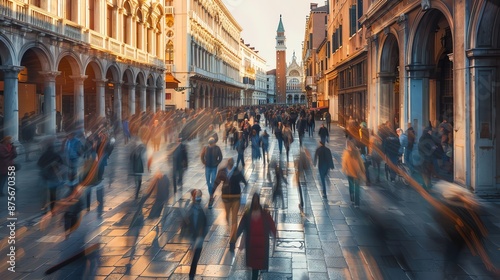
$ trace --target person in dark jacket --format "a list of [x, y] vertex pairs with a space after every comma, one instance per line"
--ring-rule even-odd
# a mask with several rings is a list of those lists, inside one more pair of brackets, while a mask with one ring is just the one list
[[405, 154], [405, 162], [410, 169], [411, 170], [413, 171], [414, 167], [413, 166], [412, 158], [411, 158], [413, 151], [414, 146], [416, 137], [413, 127], [409, 126], [407, 130], [406, 129], [406, 133], [408, 140], [407, 152]]
[[240, 184], [242, 183], [246, 186], [248, 185], [247, 181], [240, 171], [234, 164], [233, 158], [229, 158], [226, 167], [219, 170], [214, 185], [216, 187], [222, 183], [222, 187], [221, 191], [222, 195], [222, 200], [225, 206], [226, 220], [228, 224], [231, 228], [230, 233], [230, 251], [234, 251], [235, 247], [238, 213], [240, 206], [241, 192], [241, 188]]
[[437, 147], [432, 136], [432, 128], [428, 128], [424, 129], [423, 133], [419, 140], [418, 145], [418, 150], [422, 161], [421, 166], [421, 174], [423, 181], [423, 186], [425, 190], [430, 190], [431, 186], [431, 178], [434, 168], [434, 154], [437, 148]]
[[130, 157], [131, 173], [133, 177], [134, 175], [136, 190], [135, 199], [138, 199], [141, 186], [142, 182], [142, 176], [145, 171], [146, 159], [145, 161], [146, 155], [146, 148], [145, 144], [141, 143], [138, 143], [132, 150]]
[[306, 117], [302, 116], [300, 117], [299, 118], [297, 127], [299, 138], [299, 146], [302, 147], [303, 139], [305, 134], [306, 128], [307, 130], [308, 125]]
[[328, 130], [323, 123], [321, 126], [318, 132], [318, 134], [320, 137], [321, 142], [326, 143], [329, 141], [329, 134]]
[[281, 122], [277, 122], [277, 125], [275, 131], [275, 136], [278, 142], [279, 153], [280, 155], [282, 154], [283, 144], [283, 139], [284, 141], [283, 134], [283, 125]]
[[243, 233], [245, 233], [244, 242], [246, 249], [246, 265], [252, 269], [252, 280], [258, 280], [260, 270], [267, 270], [269, 266], [269, 235], [273, 235], [276, 239], [277, 235], [276, 225], [270, 214], [261, 207], [259, 194], [254, 193], [252, 199], [250, 208], [244, 213], [237, 230], [237, 238]]
[[334, 169], [334, 165], [331, 150], [323, 144], [325, 142], [320, 141], [319, 146], [316, 150], [314, 158], [314, 167], [318, 166], [319, 173], [322, 186], [322, 197], [325, 198], [327, 197], [326, 192], [326, 177], [330, 169]]
[[40, 169], [40, 175], [48, 191], [49, 197], [48, 209], [53, 212], [54, 208], [57, 198], [57, 188], [63, 184], [61, 169], [63, 165], [63, 161], [61, 156], [55, 151], [53, 143], [49, 143], [46, 148], [46, 149], [40, 157], [37, 164]]
[[182, 142], [182, 138], [179, 137], [177, 146], [173, 152], [172, 156], [173, 180], [173, 186], [174, 192], [177, 192], [177, 184], [182, 188], [183, 180], [183, 176], [184, 172], [188, 167], [188, 154], [186, 145]]
[[214, 199], [214, 183], [219, 163], [221, 162], [223, 157], [220, 147], [215, 144], [215, 140], [212, 136], [208, 142], [208, 146], [204, 147], [201, 153], [201, 161], [205, 166], [205, 170], [206, 182], [209, 192], [210, 196], [208, 208], [211, 209], [213, 205]]
[[328, 131], [330, 131], [331, 125], [331, 115], [328, 110], [325, 114], [325, 119], [327, 126]]
[[269, 135], [265, 129], [260, 138], [261, 140], [262, 155], [264, 163], [265, 165], [266, 163], [266, 154], [267, 156], [267, 163], [271, 162], [270, 161], [269, 156]]
[[236, 142], [237, 157], [236, 168], [237, 166], [238, 168], [240, 161], [242, 164], [243, 169], [245, 167], [244, 156], [244, 152], [246, 147], [246, 143], [244, 139], [242, 138], [244, 137], [242, 133], [240, 133]]
[[202, 206], [201, 207], [202, 190], [196, 189], [191, 192], [192, 198], [192, 202], [187, 214], [188, 220], [186, 227], [188, 227], [191, 234], [191, 241], [193, 248], [194, 252], [189, 274], [189, 279], [193, 280], [196, 274], [197, 265], [201, 255], [202, 250], [205, 237], [208, 232], [208, 224], [206, 214]]
[[386, 164], [389, 160], [393, 165], [394, 169], [389, 166], [389, 170], [390, 178], [391, 182], [394, 182], [396, 177], [396, 172], [394, 168], [395, 168], [397, 168], [399, 158], [400, 142], [400, 141], [397, 135], [391, 131], [387, 136], [386, 138], [382, 140], [383, 151], [386, 157]]

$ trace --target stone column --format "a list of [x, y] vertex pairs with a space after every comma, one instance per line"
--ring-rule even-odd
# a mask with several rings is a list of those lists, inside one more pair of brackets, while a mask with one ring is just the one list
[[42, 71], [38, 73], [43, 76], [44, 80], [44, 133], [47, 135], [55, 135], [56, 133], [56, 84], [55, 86], [56, 81], [56, 77], [62, 73], [59, 71], [52, 71], [42, 72]]
[[122, 85], [123, 84], [120, 80], [119, 82], [112, 82], [114, 86], [114, 102], [113, 106], [114, 110], [114, 121], [121, 123], [122, 117], [122, 97], [121, 93]]
[[159, 111], [164, 111], [165, 108], [163, 103], [164, 103], [165, 98], [163, 97], [164, 91], [165, 90], [161, 87], [157, 87], [156, 90], [156, 110]]
[[100, 117], [105, 118], [105, 88], [107, 80], [108, 79], [103, 79], [105, 80], [94, 80], [96, 83], [96, 106], [97, 112], [96, 112], [99, 118]]
[[138, 88], [140, 92], [140, 112], [145, 112], [147, 108], [146, 103], [146, 86], [142, 85], [139, 85]]
[[152, 86], [148, 86], [147, 89], [148, 89], [148, 93], [147, 93], [150, 97], [150, 104], [148, 104], [151, 112], [154, 113], [156, 112], [156, 87]]
[[125, 84], [125, 86], [127, 86], [128, 93], [129, 109], [129, 116], [131, 116], [135, 114], [135, 92], [136, 84], [134, 83], [130, 83], [132, 84]]
[[4, 136], [11, 136], [13, 142], [18, 142], [19, 126], [18, 97], [18, 73], [25, 67], [19, 66], [0, 66], [0, 71], [4, 71], [4, 127], [3, 125], [4, 132]]
[[84, 80], [89, 76], [85, 75], [81, 75], [79, 76], [69, 76], [74, 82], [74, 116], [73, 129], [84, 130]]

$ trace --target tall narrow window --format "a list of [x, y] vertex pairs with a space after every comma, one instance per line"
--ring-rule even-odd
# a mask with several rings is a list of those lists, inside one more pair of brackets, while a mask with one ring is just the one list
[[113, 7], [109, 5], [107, 5], [106, 16], [106, 31], [107, 31], [106, 35], [109, 37], [113, 37]]
[[166, 46], [165, 55], [166, 56], [165, 58], [166, 64], [174, 64], [174, 47], [172, 41], [169, 41]]
[[136, 33], [136, 46], [138, 49], [142, 49], [143, 47], [143, 24], [142, 12], [140, 10], [138, 11], [137, 12]]
[[357, 25], [359, 30], [361, 27], [361, 23], [360, 25], [359, 19], [362, 17], [363, 13], [363, 0], [357, 0]]
[[[89, 28], [93, 30], [96, 30], [95, 19], [95, 5], [94, 0], [88, 0], [89, 6], [88, 4], [89, 10]], [[66, 0], [69, 1], [73, 1], [71, 0]]]
[[65, 18], [69, 20], [72, 20], [72, 5], [73, 1], [71, 0], [66, 0], [65, 3]]
[[38, 7], [41, 7], [41, 3], [40, 2], [42, 1], [38, 0], [30, 0], [30, 4]]
[[357, 20], [356, 9], [356, 5], [354, 5], [350, 7], [349, 12], [349, 19], [350, 23], [349, 30], [349, 36], [353, 36], [356, 33], [357, 29]]
[[131, 23], [131, 10], [130, 6], [128, 2], [125, 2], [124, 7], [125, 10], [123, 14], [123, 34], [124, 42], [127, 44], [132, 44], [131, 39], [132, 28]]

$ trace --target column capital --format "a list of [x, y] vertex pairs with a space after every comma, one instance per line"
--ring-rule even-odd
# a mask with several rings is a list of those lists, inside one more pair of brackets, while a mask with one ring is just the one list
[[147, 86], [139, 84], [135, 86], [137, 87], [136, 88], [140, 90], [146, 90]]
[[17, 76], [21, 70], [22, 71], [25, 67], [23, 66], [16, 66], [10, 65], [6, 65], [4, 66], [0, 66], [0, 71], [3, 71], [5, 75], [6, 78], [17, 78]]
[[127, 87], [127, 88], [132, 90], [137, 86], [139, 85], [136, 83], [123, 83], [123, 86]]
[[115, 88], [119, 86], [121, 86], [125, 83], [122, 81], [109, 81], [109, 83], [113, 84]]
[[55, 81], [56, 77], [60, 75], [61, 73], [61, 71], [39, 71], [38, 73], [43, 77], [46, 82], [51, 82]]
[[97, 80], [99, 79], [94, 79], [92, 80], [97, 83], [95, 84], [100, 87], [104, 87], [105, 86], [107, 81], [108, 81], [107, 79]]
[[147, 89], [150, 90], [156, 90], [157, 87], [155, 86], [149, 86], [148, 84]]
[[73, 81], [77, 83], [79, 82], [83, 83], [86, 78], [87, 80], [88, 76], [86, 75], [72, 75], [74, 76], [69, 76], [69, 78], [73, 79]]

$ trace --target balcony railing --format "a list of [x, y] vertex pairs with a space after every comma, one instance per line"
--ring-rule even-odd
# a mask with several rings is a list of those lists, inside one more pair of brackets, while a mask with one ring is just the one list
[[[9, 21], [13, 24], [24, 27], [29, 31], [45, 33], [74, 42], [78, 42], [85, 45], [89, 44], [93, 48], [113, 53], [124, 58], [152, 64], [160, 67], [164, 67], [164, 63], [161, 59], [142, 50], [139, 50], [132, 46], [120, 41], [90, 29], [83, 27], [72, 21], [57, 16], [38, 7], [24, 3], [26, 1], [14, 0], [0, 0], [0, 21]], [[173, 14], [173, 7], [167, 7], [166, 12], [170, 10]]]

